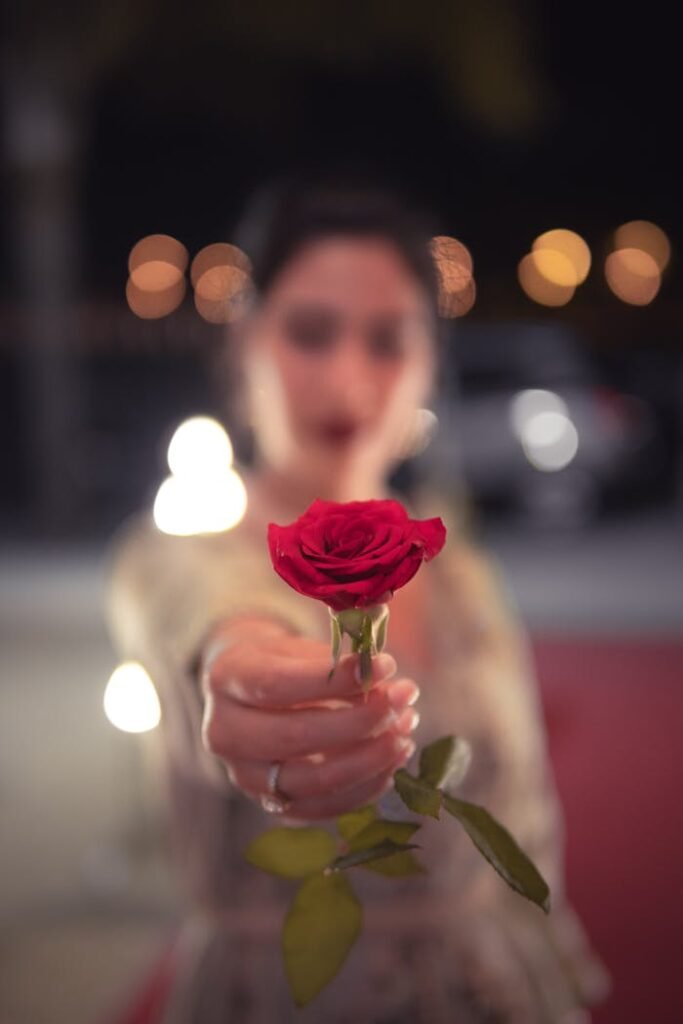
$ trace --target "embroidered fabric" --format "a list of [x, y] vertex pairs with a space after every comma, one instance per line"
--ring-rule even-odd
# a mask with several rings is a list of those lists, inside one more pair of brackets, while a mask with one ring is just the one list
[[[273, 822], [261, 809], [233, 788], [220, 762], [203, 749], [200, 732], [202, 701], [195, 670], [203, 641], [221, 619], [248, 611], [271, 614], [297, 632], [328, 640], [329, 618], [325, 607], [294, 592], [272, 571], [265, 541], [265, 525], [276, 513], [251, 502], [247, 519], [229, 533], [180, 538], [158, 533], [149, 516], [138, 517], [125, 526], [113, 547], [107, 611], [112, 637], [122, 656], [143, 662], [161, 693], [179, 866], [196, 910], [185, 927], [177, 952], [178, 969], [163, 1024], [357, 1023], [402, 1024], [581, 1024], [589, 1019], [586, 1008], [605, 997], [610, 981], [563, 892], [563, 823], [548, 763], [536, 685], [522, 630], [492, 563], [451, 530], [445, 552], [420, 570], [428, 579], [430, 671], [402, 653], [400, 669], [421, 684], [417, 748], [448, 732], [466, 736], [473, 748], [472, 766], [458, 793], [484, 805], [507, 826], [545, 875], [552, 891], [552, 910], [548, 916], [506, 887], [454, 821], [428, 822], [419, 833], [420, 857], [429, 873], [399, 881], [355, 870], [352, 883], [364, 905], [364, 932], [337, 979], [303, 1011], [292, 1006], [281, 961], [279, 932], [292, 885], [259, 873], [242, 859], [242, 849]], [[422, 515], [441, 514], [431, 504]]]

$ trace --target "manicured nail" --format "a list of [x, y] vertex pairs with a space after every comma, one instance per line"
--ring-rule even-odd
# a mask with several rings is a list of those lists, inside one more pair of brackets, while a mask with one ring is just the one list
[[387, 653], [381, 653], [373, 658], [373, 679], [385, 679], [393, 677], [397, 670], [397, 663], [394, 657]]
[[387, 688], [387, 698], [391, 706], [396, 710], [401, 711], [407, 706], [413, 705], [417, 700], [420, 694], [420, 691], [416, 684], [409, 680], [402, 680]]
[[413, 754], [415, 752], [416, 746], [415, 742], [408, 736], [398, 736], [395, 741], [395, 745], [397, 753], [403, 755], [403, 762], [407, 761]]
[[418, 725], [420, 717], [417, 711], [408, 706], [398, 717], [394, 729], [400, 734], [406, 736], [410, 734]]

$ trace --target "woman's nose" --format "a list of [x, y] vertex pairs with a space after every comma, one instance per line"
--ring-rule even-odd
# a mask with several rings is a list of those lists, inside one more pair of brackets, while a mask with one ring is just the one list
[[355, 409], [367, 414], [367, 400], [376, 395], [376, 384], [374, 368], [363, 340], [357, 337], [347, 336], [340, 340], [328, 364], [327, 392], [329, 397], [337, 400], [346, 410]]

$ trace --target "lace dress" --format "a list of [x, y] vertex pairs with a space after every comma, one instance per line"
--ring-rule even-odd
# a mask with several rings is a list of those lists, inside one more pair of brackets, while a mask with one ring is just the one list
[[[562, 821], [548, 765], [537, 693], [522, 633], [489, 561], [450, 529], [445, 551], [419, 571], [429, 607], [429, 659], [396, 650], [390, 621], [388, 646], [398, 657], [400, 674], [414, 677], [421, 687], [417, 748], [448, 732], [465, 736], [473, 747], [472, 765], [459, 795], [484, 805], [504, 823], [537, 864], [551, 887], [552, 907], [549, 916], [505, 886], [452, 818], [426, 822], [417, 837], [427, 874], [396, 880], [356, 868], [350, 879], [365, 908], [363, 932], [337, 978], [304, 1010], [293, 1007], [282, 966], [279, 932], [295, 884], [267, 876], [245, 863], [241, 853], [252, 838], [278, 822], [231, 785], [221, 763], [203, 749], [200, 734], [202, 704], [196, 664], [203, 640], [220, 619], [249, 609], [277, 617], [295, 631], [329, 641], [329, 618], [325, 606], [296, 594], [273, 572], [265, 543], [266, 522], [279, 516], [252, 499], [244, 522], [225, 534], [172, 538], [157, 531], [148, 515], [137, 517], [124, 527], [113, 548], [107, 617], [120, 656], [141, 661], [155, 681], [162, 701], [172, 814], [180, 870], [193, 906], [176, 951], [176, 969], [162, 1024], [544, 1024], [579, 1024], [590, 1019], [585, 1009], [605, 996], [609, 982], [562, 890]], [[444, 513], [432, 503], [412, 513], [426, 517]]]

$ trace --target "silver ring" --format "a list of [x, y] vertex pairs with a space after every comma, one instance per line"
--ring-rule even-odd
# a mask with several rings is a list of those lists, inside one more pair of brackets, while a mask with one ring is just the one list
[[291, 805], [291, 798], [279, 788], [278, 782], [280, 773], [283, 765], [281, 761], [273, 761], [269, 766], [267, 774], [267, 793], [260, 797], [261, 806], [267, 813], [281, 814]]

